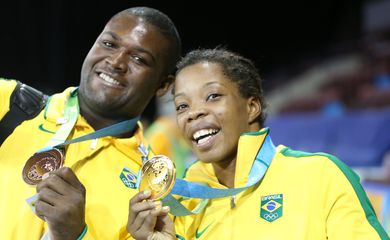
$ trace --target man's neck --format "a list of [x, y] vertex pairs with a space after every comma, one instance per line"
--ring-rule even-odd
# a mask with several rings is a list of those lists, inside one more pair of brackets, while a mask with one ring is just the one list
[[[123, 121], [122, 119], [118, 119], [108, 118], [102, 116], [92, 111], [87, 107], [80, 101], [80, 106], [79, 104], [80, 109], [80, 113], [83, 118], [87, 121], [90, 126], [96, 131]], [[115, 137], [125, 138], [132, 137], [137, 127], [131, 132], [128, 132]]]

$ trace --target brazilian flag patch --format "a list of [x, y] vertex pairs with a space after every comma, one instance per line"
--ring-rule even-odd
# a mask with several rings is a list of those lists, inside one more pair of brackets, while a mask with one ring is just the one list
[[137, 188], [136, 185], [137, 177], [129, 168], [125, 167], [124, 167], [120, 175], [120, 178], [122, 182], [123, 182], [125, 186], [129, 188], [135, 189]]
[[269, 222], [272, 222], [281, 217], [282, 217], [283, 211], [283, 194], [273, 194], [275, 195], [262, 196], [261, 198], [260, 217], [265, 220]]

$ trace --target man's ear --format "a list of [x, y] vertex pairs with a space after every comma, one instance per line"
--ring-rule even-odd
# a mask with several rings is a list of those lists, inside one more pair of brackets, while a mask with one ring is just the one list
[[163, 96], [170, 88], [172, 85], [174, 81], [174, 76], [172, 75], [168, 75], [162, 82], [159, 88], [156, 92], [156, 96], [159, 97]]
[[251, 97], [247, 100], [248, 121], [248, 123], [252, 124], [250, 123], [256, 122], [261, 113], [262, 109], [259, 98]]

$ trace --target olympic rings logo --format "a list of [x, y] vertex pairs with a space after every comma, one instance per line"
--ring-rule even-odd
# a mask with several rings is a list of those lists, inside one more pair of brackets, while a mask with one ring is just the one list
[[267, 214], [267, 213], [263, 215], [266, 220], [268, 221], [272, 221], [278, 218], [278, 216], [279, 218], [278, 213], [271, 213]]
[[127, 185], [131, 184], [130, 183], [130, 181], [124, 177], [122, 177], [122, 181]]

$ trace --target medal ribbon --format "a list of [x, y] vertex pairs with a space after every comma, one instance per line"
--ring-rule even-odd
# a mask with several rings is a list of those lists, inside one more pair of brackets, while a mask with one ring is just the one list
[[64, 112], [64, 118], [68, 121], [62, 125], [55, 134], [52, 139], [49, 140], [45, 147], [39, 150], [38, 152], [41, 152], [49, 150], [53, 148], [59, 148], [71, 144], [92, 139], [101, 138], [101, 137], [118, 135], [123, 133], [133, 131], [140, 117], [140, 115], [132, 119], [123, 121], [119, 123], [109, 126], [94, 132], [68, 141], [66, 141], [77, 120], [79, 113], [79, 108], [77, 96], [77, 89], [73, 90], [66, 104]]
[[[67, 145], [79, 142], [103, 137], [108, 136], [113, 136], [128, 132], [133, 131], [140, 117], [140, 115], [132, 119], [121, 122], [107, 127], [86, 135], [67, 141], [66, 141], [76, 122], [79, 114], [79, 108], [77, 94], [77, 87], [71, 93], [66, 103], [64, 113], [64, 118], [66, 122], [63, 124], [61, 126], [51, 139], [47, 143], [44, 148], [41, 149], [37, 152], [42, 152], [47, 151], [53, 148], [60, 148]], [[38, 197], [35, 195], [26, 200], [31, 207], [35, 214], [35, 206], [33, 206]], [[48, 232], [46, 232], [40, 240], [50, 240]], [[80, 237], [77, 239], [81, 239]]]
[[77, 120], [79, 112], [79, 108], [77, 96], [77, 88], [71, 92], [71, 93], [69, 97], [66, 102], [64, 113], [64, 121], [66, 121], [56, 132], [54, 136], [49, 140], [45, 146], [45, 147], [38, 151], [38, 152], [42, 152], [52, 148], [57, 145], [62, 144], [66, 140], [74, 126]]
[[[273, 143], [267, 131], [265, 139], [256, 156], [250, 171], [247, 184], [244, 187], [238, 188], [223, 189], [219, 188], [213, 188], [196, 183], [189, 182], [182, 179], [177, 179], [171, 193], [162, 200], [165, 205], [170, 206], [172, 215], [183, 216], [196, 214], [202, 211], [207, 204], [208, 199], [227, 197], [235, 195], [247, 189], [260, 182], [272, 161], [273, 158], [276, 152], [276, 148]], [[202, 199], [201, 201], [195, 209], [191, 211], [186, 208], [175, 198], [170, 194], [173, 194], [189, 198], [197, 198]]]

